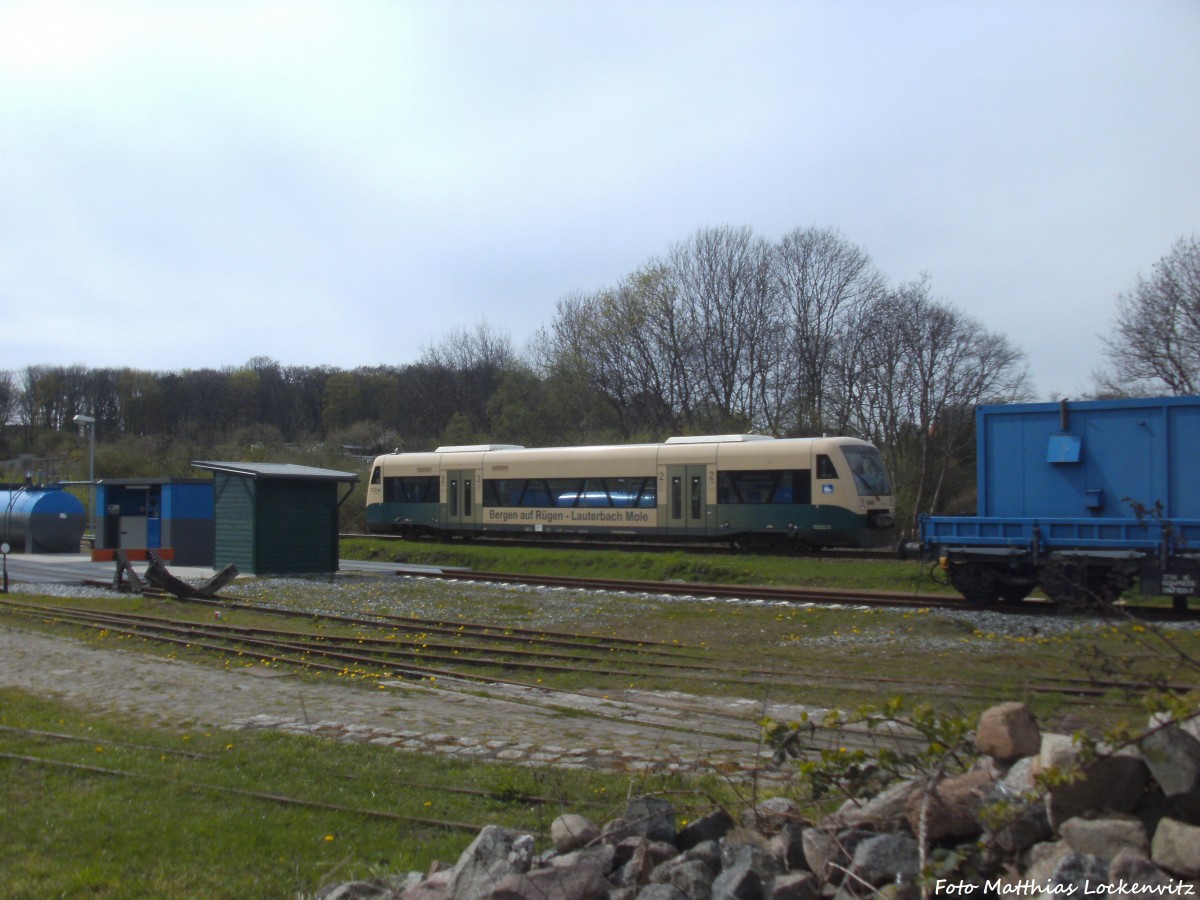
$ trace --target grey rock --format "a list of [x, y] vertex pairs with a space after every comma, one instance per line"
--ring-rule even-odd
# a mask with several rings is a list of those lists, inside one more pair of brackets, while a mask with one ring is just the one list
[[1055, 787], [1046, 795], [1046, 808], [1051, 827], [1057, 830], [1062, 823], [1071, 818], [1095, 811], [1122, 813], [1132, 812], [1136, 807], [1149, 781], [1149, 772], [1144, 761], [1140, 757], [1127, 754], [1118, 754], [1098, 758], [1086, 766], [1078, 780]]
[[1025, 871], [1025, 879], [1040, 885], [1048, 883], [1062, 860], [1072, 852], [1065, 841], [1050, 841], [1034, 845], [1028, 852], [1028, 864]]
[[1152, 839], [1151, 858], [1155, 864], [1165, 870], [1182, 878], [1200, 878], [1200, 827], [1181, 822], [1170, 818], [1165, 818], [1160, 821]]
[[448, 900], [449, 896], [448, 891], [452, 870], [446, 870], [432, 873], [416, 885], [407, 888], [402, 895], [403, 900]]
[[571, 900], [604, 900], [611, 886], [606, 879], [597, 857], [581, 856], [574, 865], [565, 865], [531, 870], [526, 873], [512, 873], [500, 879], [489, 892], [480, 896], [495, 900], [544, 900], [551, 897], [571, 898]]
[[[653, 883], [643, 887], [636, 895], [636, 900], [689, 900], [688, 896], [674, 885], [665, 883]], [[609, 900], [615, 900], [614, 895], [610, 893]]]
[[913, 834], [930, 842], [970, 838], [982, 831], [979, 814], [984, 805], [984, 799], [993, 789], [994, 779], [986, 769], [977, 769], [958, 775], [947, 777], [928, 790], [922, 788], [915, 791], [908, 797], [906, 812], [907, 822]]
[[1119, 851], [1110, 863], [1108, 874], [1108, 883], [1145, 886], [1150, 887], [1168, 887], [1176, 881], [1152, 862], [1145, 854], [1127, 848]]
[[778, 834], [771, 837], [768, 842], [769, 848], [779, 862], [784, 871], [799, 871], [806, 870], [808, 866], [804, 853], [802, 838], [803, 830], [800, 826], [789, 824]]
[[678, 852], [673, 845], [641, 838], [635, 846], [629, 860], [622, 866], [618, 882], [622, 884], [643, 884], [649, 881], [651, 873], [661, 865], [677, 856]]
[[679, 861], [701, 861], [714, 875], [720, 871], [722, 863], [722, 851], [719, 841], [706, 841], [687, 851], [679, 857]]
[[579, 849], [566, 854], [551, 857], [545, 864], [554, 867], [564, 867], [576, 865], [586, 861], [599, 867], [602, 871], [607, 872], [612, 871], [616, 849], [609, 845], [598, 845]]
[[767, 897], [771, 900], [816, 900], [820, 895], [820, 885], [815, 875], [810, 872], [795, 872], [778, 876], [771, 885]]
[[697, 859], [687, 859], [680, 862], [673, 860], [661, 866], [651, 874], [651, 884], [666, 884], [676, 888], [689, 900], [708, 900], [711, 896], [711, 886], [715, 873], [704, 861]]
[[712, 900], [761, 900], [763, 893], [763, 875], [755, 868], [752, 848], [745, 847], [734, 864], [724, 869], [712, 883]]
[[1140, 745], [1147, 767], [1176, 812], [1177, 817], [1193, 823], [1200, 822], [1200, 741], [1177, 725], [1173, 724], [1160, 728], [1147, 736]]
[[533, 836], [495, 825], [488, 825], [483, 828], [480, 833], [462, 854], [452, 873], [448, 887], [448, 894], [451, 900], [477, 900], [509, 874], [523, 874], [529, 870], [533, 853]]
[[1001, 762], [1013, 762], [1020, 758], [1031, 757], [1041, 751], [1041, 734], [1033, 714], [1023, 702], [1007, 702], [991, 707], [980, 716], [975, 738], [975, 746], [978, 751]]
[[916, 781], [905, 781], [890, 786], [869, 800], [853, 799], [848, 800], [829, 819], [837, 822], [843, 827], [866, 827], [878, 830], [893, 830], [901, 826], [905, 821], [908, 798], [919, 787]]
[[685, 851], [706, 841], [713, 840], [718, 840], [726, 834], [734, 827], [735, 823], [728, 813], [723, 810], [718, 810], [706, 816], [689, 823], [676, 834], [676, 845], [680, 850]]
[[815, 828], [805, 828], [802, 835], [802, 840], [805, 857], [811, 870], [821, 882], [836, 883], [840, 882], [858, 844], [874, 835], [870, 831], [856, 829], [847, 829], [835, 833]]
[[551, 839], [555, 849], [559, 853], [566, 853], [587, 845], [598, 838], [600, 834], [599, 828], [587, 818], [581, 815], [568, 813], [558, 817], [552, 822], [550, 830]]
[[1053, 835], [1049, 822], [1044, 799], [1030, 792], [1010, 790], [1008, 781], [996, 785], [987, 798], [987, 804], [1007, 804], [1003, 816], [999, 807], [992, 806], [993, 811], [987, 822], [986, 835], [989, 842], [1004, 855], [1015, 856], [1037, 843], [1045, 841]]
[[316, 900], [393, 900], [401, 896], [400, 892], [402, 888], [389, 879], [374, 879], [350, 882], [328, 886], [316, 894]]
[[1150, 840], [1141, 821], [1132, 817], [1092, 819], [1075, 817], [1066, 821], [1059, 827], [1059, 834], [1076, 853], [1087, 854], [1111, 860], [1123, 849], [1130, 849], [1148, 855], [1150, 848]]
[[1068, 853], [1061, 859], [1051, 875], [1050, 884], [1058, 886], [1067, 886], [1076, 888], [1070, 896], [1082, 896], [1089, 885], [1105, 884], [1108, 873], [1108, 862], [1090, 854], [1072, 852]]
[[803, 818], [796, 803], [788, 798], [774, 797], [763, 801], [743, 814], [743, 825], [747, 828], [754, 829], [767, 836], [775, 835], [787, 824], [803, 825]]
[[748, 860], [757, 869], [773, 874], [781, 870], [779, 862], [772, 851], [768, 839], [758, 832], [742, 828], [732, 830], [719, 842], [721, 866], [725, 870]]
[[1020, 795], [1034, 790], [1036, 785], [1033, 776], [1033, 770], [1038, 758], [1034, 757], [1027, 757], [1017, 761], [1010, 766], [999, 781], [998, 786], [1011, 795]]
[[898, 881], [908, 883], [914, 881], [920, 869], [919, 848], [915, 840], [906, 834], [889, 833], [875, 836], [862, 841], [854, 850], [850, 870], [855, 877], [875, 886]]
[[635, 833], [654, 841], [660, 841], [674, 844], [676, 839], [675, 816], [673, 806], [667, 801], [657, 797], [644, 796], [632, 799], [627, 805], [623, 819]]
[[600, 840], [605, 843], [618, 846], [627, 839], [637, 837], [638, 833], [633, 826], [622, 817], [618, 817], [604, 823], [601, 829]]

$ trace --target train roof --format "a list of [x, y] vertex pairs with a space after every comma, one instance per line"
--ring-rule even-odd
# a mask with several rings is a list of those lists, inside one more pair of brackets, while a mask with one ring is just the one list
[[867, 444], [860, 439], [841, 436], [780, 439], [769, 436], [728, 434], [675, 437], [661, 443], [622, 444], [527, 448], [519, 445], [488, 444], [439, 447], [435, 450], [390, 454], [380, 457], [376, 463], [451, 469], [483, 467], [490, 473], [505, 471], [513, 478], [533, 465], [540, 472], [575, 471], [577, 466], [604, 459], [612, 475], [641, 473], [646, 464], [713, 464], [722, 460], [755, 463], [767, 468], [787, 468], [797, 466], [796, 453], [806, 454], [820, 448], [822, 444]]
[[862, 442], [859, 438], [826, 435], [784, 438], [758, 434], [720, 434], [716, 435], [671, 436], [661, 443], [599, 444], [531, 448], [515, 444], [500, 444], [454, 445], [440, 446], [428, 451], [396, 451], [385, 456], [405, 456], [458, 453], [487, 453], [499, 451], [560, 452], [623, 450], [677, 446], [717, 444], [747, 444], [751, 443], [830, 440]]

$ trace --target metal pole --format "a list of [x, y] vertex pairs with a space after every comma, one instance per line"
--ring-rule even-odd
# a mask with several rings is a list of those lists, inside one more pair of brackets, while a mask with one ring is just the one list
[[94, 542], [95, 539], [95, 488], [94, 467], [95, 445], [95, 433], [96, 419], [91, 416], [80, 414], [74, 417], [73, 422], [88, 427], [89, 433], [89, 529]]
[[94, 472], [95, 468], [95, 423], [93, 422], [89, 429], [89, 512], [90, 520], [89, 529], [94, 542], [95, 536], [95, 508], [96, 488]]

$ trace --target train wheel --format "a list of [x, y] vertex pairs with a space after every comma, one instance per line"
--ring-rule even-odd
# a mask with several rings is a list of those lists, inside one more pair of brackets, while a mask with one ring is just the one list
[[950, 583], [964, 598], [973, 603], [986, 604], [996, 603], [1001, 598], [1001, 586], [998, 582], [993, 571], [989, 567], [972, 563], [959, 563], [950, 566], [948, 573]]
[[1054, 603], [1066, 606], [1105, 606], [1115, 602], [1132, 583], [1132, 573], [1123, 567], [1106, 565], [1095, 565], [1089, 566], [1084, 563], [1054, 561], [1047, 564], [1040, 580], [1041, 588]]
[[1009, 584], [1000, 586], [999, 593], [1001, 602], [1014, 604], [1024, 601], [1033, 590], [1034, 585], [1018, 585]]

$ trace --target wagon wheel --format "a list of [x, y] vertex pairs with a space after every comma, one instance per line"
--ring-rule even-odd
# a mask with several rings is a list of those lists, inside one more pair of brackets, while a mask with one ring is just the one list
[[1048, 564], [1042, 574], [1041, 588], [1055, 604], [1067, 606], [1109, 605], [1116, 601], [1132, 582], [1132, 572], [1121, 566], [1089, 566], [1084, 563], [1056, 561]]
[[951, 566], [948, 571], [950, 583], [964, 598], [973, 603], [984, 604], [996, 603], [1000, 599], [1002, 587], [998, 582], [993, 571], [988, 566], [972, 563], [958, 563]]
[[1033, 590], [1034, 585], [1030, 584], [1001, 584], [999, 591], [999, 596], [1001, 601], [1005, 603], [1015, 604], [1024, 601]]

